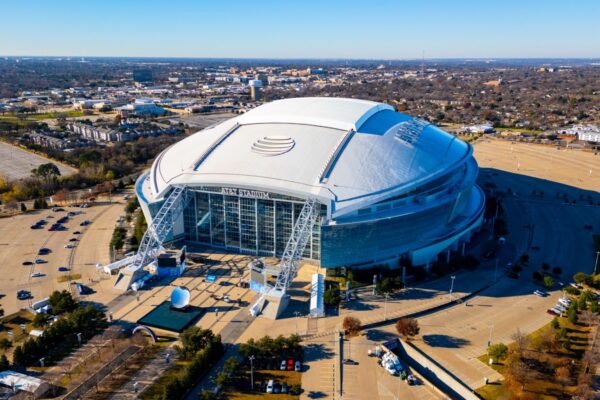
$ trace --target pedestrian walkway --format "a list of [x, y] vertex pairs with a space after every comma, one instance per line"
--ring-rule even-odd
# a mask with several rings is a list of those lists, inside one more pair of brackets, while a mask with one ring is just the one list
[[220, 333], [222, 340], [226, 347], [226, 351], [224, 355], [211, 370], [186, 396], [186, 400], [197, 400], [200, 394], [205, 390], [214, 390], [216, 387], [215, 380], [217, 375], [221, 371], [226, 360], [231, 357], [237, 357], [241, 359], [234, 344], [241, 335], [253, 320], [253, 318], [249, 312], [249, 307], [239, 309], [241, 310], [227, 324]]
[[[113, 400], [127, 400], [140, 398], [140, 394], [154, 382], [158, 377], [162, 375], [177, 358], [177, 354], [172, 345], [162, 350], [145, 366], [141, 369], [124, 385], [109, 398]], [[169, 361], [167, 361], [167, 355], [169, 355]]]

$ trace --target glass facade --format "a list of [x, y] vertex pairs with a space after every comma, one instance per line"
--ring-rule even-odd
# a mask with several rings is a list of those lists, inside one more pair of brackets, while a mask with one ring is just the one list
[[430, 209], [412, 214], [356, 223], [340, 224], [323, 226], [321, 230], [323, 236], [322, 241], [322, 257], [320, 258], [322, 267], [337, 267], [343, 265], [354, 265], [361, 262], [365, 264], [374, 263], [380, 260], [394, 256], [399, 256], [421, 245], [426, 245], [432, 242], [436, 235], [449, 230], [448, 221], [453, 203], [451, 202]]
[[[242, 253], [269, 256], [281, 256], [291, 235], [294, 224], [303, 207], [304, 199], [270, 193], [231, 188], [207, 187], [191, 188], [192, 199], [184, 211], [184, 219], [185, 237], [187, 241], [228, 249]], [[320, 230], [321, 222], [326, 215], [326, 208], [321, 206], [318, 218], [304, 252], [304, 257], [317, 260], [320, 258]]]

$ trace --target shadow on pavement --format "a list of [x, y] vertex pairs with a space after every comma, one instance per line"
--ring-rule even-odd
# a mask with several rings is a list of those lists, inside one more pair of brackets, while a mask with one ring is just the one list
[[384, 342], [393, 339], [397, 338], [397, 335], [393, 334], [394, 333], [384, 331], [379, 329], [371, 329], [367, 331], [366, 336], [368, 340], [376, 342]]
[[307, 363], [314, 361], [325, 359], [329, 359], [335, 356], [335, 352], [325, 346], [325, 345], [317, 343], [312, 343], [305, 346], [304, 355], [304, 362]]
[[471, 343], [470, 340], [460, 338], [446, 335], [438, 334], [433, 334], [429, 335], [424, 335], [422, 338], [424, 343], [432, 347], [458, 348], [462, 347]]

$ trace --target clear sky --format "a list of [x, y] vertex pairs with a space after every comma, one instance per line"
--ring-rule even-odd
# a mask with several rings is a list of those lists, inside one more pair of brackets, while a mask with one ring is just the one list
[[600, 57], [600, 0], [345, 0], [255, 1], [215, 0], [1, 0], [0, 5], [0, 55], [9, 55], [200, 57], [259, 58], [322, 58], [401, 59], [420, 58], [423, 50], [426, 58], [577, 57]]

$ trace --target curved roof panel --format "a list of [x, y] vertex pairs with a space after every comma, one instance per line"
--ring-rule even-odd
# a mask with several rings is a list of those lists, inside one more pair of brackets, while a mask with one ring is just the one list
[[268, 103], [242, 115], [190, 136], [167, 149], [156, 159], [151, 170], [152, 198], [160, 198], [170, 184], [213, 185], [227, 185], [265, 190], [302, 196], [312, 195], [335, 202], [337, 210], [370, 198], [397, 194], [436, 177], [465, 162], [471, 155], [471, 146], [425, 122], [394, 111], [390, 106], [362, 100], [331, 98], [295, 98]]

